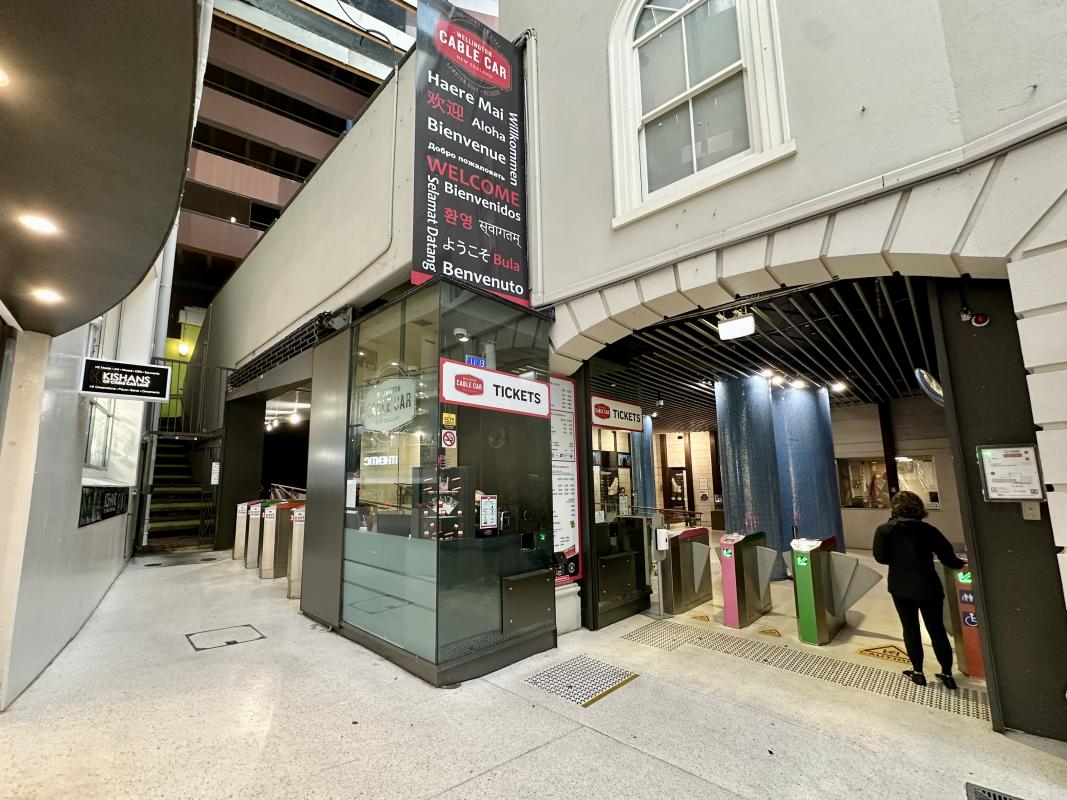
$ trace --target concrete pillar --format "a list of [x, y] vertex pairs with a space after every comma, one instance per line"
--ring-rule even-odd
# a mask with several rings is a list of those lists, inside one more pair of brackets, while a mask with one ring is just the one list
[[772, 415], [778, 468], [783, 536], [786, 542], [794, 538], [824, 539], [835, 536], [838, 551], [844, 552], [845, 546], [836, 471], [828, 394], [825, 388], [809, 388], [777, 387], [772, 390]]
[[[631, 450], [633, 481], [635, 496], [635, 505], [646, 508], [653, 508], [658, 506], [655, 489], [652, 419], [646, 415], [643, 419], [643, 429], [640, 433], [634, 432], [631, 436]], [[645, 516], [651, 515], [649, 510], [640, 515]]]
[[0, 521], [0, 710], [6, 708], [18, 693], [9, 686], [8, 676], [17, 603], [23, 564], [37, 456], [40, 414], [45, 390], [46, 370], [52, 337], [36, 333], [19, 333], [16, 339], [6, 402], [0, 405], [4, 410], [4, 419], [0, 421], [3, 438], [0, 442]]
[[[762, 531], [766, 533], [769, 546], [781, 552], [789, 550], [789, 541], [783, 535], [780, 508], [780, 495], [770, 385], [763, 377], [744, 377], [716, 381], [716, 403], [727, 532]], [[779, 561], [771, 578], [778, 580], [785, 578], [784, 565]]]

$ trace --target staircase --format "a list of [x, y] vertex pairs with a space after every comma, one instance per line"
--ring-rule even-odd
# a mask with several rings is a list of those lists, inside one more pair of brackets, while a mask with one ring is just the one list
[[195, 481], [190, 462], [190, 443], [184, 440], [160, 438], [157, 442], [148, 527], [148, 543], [138, 548], [142, 552], [172, 552], [177, 550], [209, 548], [214, 541], [214, 487], [201, 485]]

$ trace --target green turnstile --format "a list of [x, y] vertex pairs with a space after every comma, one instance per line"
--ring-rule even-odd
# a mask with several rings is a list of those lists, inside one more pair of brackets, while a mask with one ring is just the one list
[[799, 638], [806, 643], [819, 645], [828, 644], [845, 624], [845, 612], [881, 580], [882, 576], [874, 570], [860, 563], [857, 557], [835, 551], [836, 540], [832, 537], [826, 540], [810, 539], [796, 539], [791, 542], [792, 555], [791, 559]]

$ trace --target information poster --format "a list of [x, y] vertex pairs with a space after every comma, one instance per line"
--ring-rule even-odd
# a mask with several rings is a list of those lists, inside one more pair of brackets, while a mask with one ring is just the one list
[[524, 87], [521, 49], [469, 15], [440, 0], [420, 0], [417, 13], [417, 50], [415, 170], [412, 283], [418, 285], [440, 274], [490, 292], [523, 306], [530, 306], [525, 212], [526, 198], [525, 178]]
[[582, 577], [581, 538], [579, 499], [579, 472], [577, 458], [577, 432], [575, 416], [575, 382], [563, 377], [551, 376], [551, 437], [554, 539], [556, 584], [574, 581]]
[[978, 448], [978, 453], [982, 476], [984, 494], [987, 501], [1010, 501], [1043, 500], [1045, 495], [1040, 473], [1036, 445], [1021, 445], [1019, 446], [982, 446]]

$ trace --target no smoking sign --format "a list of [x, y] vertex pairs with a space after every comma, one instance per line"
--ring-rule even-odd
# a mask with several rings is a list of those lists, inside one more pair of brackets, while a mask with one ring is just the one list
[[457, 445], [457, 436], [456, 431], [452, 430], [442, 430], [441, 441], [444, 448], [455, 448]]

